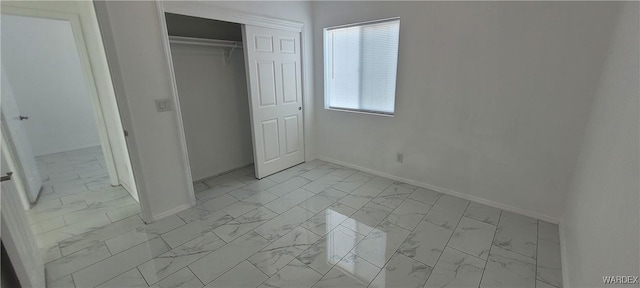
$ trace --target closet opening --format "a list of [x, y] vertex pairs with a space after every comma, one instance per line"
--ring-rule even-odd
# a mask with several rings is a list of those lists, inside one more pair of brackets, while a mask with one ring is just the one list
[[171, 55], [178, 97], [177, 104], [181, 112], [189, 164], [195, 194], [198, 199], [202, 198], [199, 193], [219, 185], [221, 175], [232, 175], [240, 180], [255, 181], [254, 158], [249, 102], [242, 30], [242, 24], [170, 13], [165, 13]]
[[[181, 146], [182, 162], [186, 178], [190, 180], [186, 183], [192, 207], [205, 200], [218, 197], [236, 190], [249, 190], [254, 194], [279, 183], [273, 180], [264, 178], [305, 162], [302, 57], [302, 23], [282, 19], [270, 18], [229, 10], [208, 3], [192, 2], [188, 3], [160, 1], [158, 5], [160, 24], [164, 35], [163, 42], [168, 63], [172, 93], [169, 103], [159, 103], [157, 111], [173, 111], [178, 123], [178, 135]], [[237, 199], [244, 198], [248, 195], [235, 195]], [[213, 201], [219, 205], [224, 202]]]

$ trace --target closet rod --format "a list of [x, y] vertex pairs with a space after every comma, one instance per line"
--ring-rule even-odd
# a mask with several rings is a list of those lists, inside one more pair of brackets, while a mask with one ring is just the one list
[[225, 47], [234, 48], [243, 48], [242, 42], [236, 41], [221, 40], [209, 39], [205, 39], [192, 37], [174, 36], [169, 36], [169, 40], [171, 43], [182, 44], [200, 45], [207, 46]]

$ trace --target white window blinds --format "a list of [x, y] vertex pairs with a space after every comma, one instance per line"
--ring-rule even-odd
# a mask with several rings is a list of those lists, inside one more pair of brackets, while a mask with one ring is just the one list
[[336, 109], [394, 115], [398, 49], [400, 19], [390, 19], [325, 29], [325, 108]]

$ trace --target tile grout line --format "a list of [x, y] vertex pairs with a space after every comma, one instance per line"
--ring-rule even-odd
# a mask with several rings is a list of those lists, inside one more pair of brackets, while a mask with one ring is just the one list
[[[101, 285], [118, 277], [134, 269], [137, 269], [137, 267], [135, 267], [133, 268], [128, 270], [117, 275], [113, 277], [108, 279], [109, 280], [104, 281], [93, 286], [93, 287], [97, 287]], [[146, 283], [146, 281], [143, 276], [142, 278]], [[72, 272], [71, 276], [73, 274]], [[75, 280], [74, 283], [75, 285]], [[139, 273], [139, 270], [138, 271]]]
[[111, 248], [110, 250], [109, 245], [107, 245], [106, 241], [102, 241], [107, 249], [108, 253], [109, 251], [110, 256], [108, 258], [114, 255], [111, 251]]
[[[248, 260], [250, 258], [261, 252], [263, 252], [263, 249], [280, 239], [280, 238], [271, 243], [245, 259], [247, 261], [250, 263], [260, 271], [267, 276], [267, 279], [258, 285], [259, 286], [263, 284], [277, 274], [292, 262], [297, 259], [298, 256], [306, 251], [311, 248], [314, 244], [320, 241], [323, 237], [321, 235], [319, 239], [313, 243], [309, 244], [309, 248], [308, 248], [304, 250], [297, 256], [292, 258], [289, 262], [279, 269], [272, 275], [271, 276], [265, 273], [259, 267], [255, 266], [255, 264]], [[307, 230], [313, 234], [316, 235], [314, 232], [309, 230], [304, 227], [300, 226], [295, 226], [297, 227], [287, 233], [287, 234], [295, 229], [299, 227], [301, 227]], [[317, 272], [306, 264], [299, 261], [303, 264], [309, 269], [313, 271]]]
[[[303, 263], [304, 264], [311, 269], [321, 275], [323, 276], [315, 282], [314, 283], [314, 284], [310, 286], [312, 287], [322, 280], [337, 264], [341, 261], [350, 253], [352, 253], [353, 249], [354, 249], [371, 233], [375, 227], [372, 227], [374, 228], [365, 235], [362, 234], [356, 231], [353, 231], [353, 232], [358, 234], [363, 235], [363, 238], [348, 251], [345, 255], [340, 258], [340, 260], [336, 261], [336, 264], [332, 265], [326, 273], [321, 273], [313, 268], [308, 266], [307, 264]], [[363, 208], [365, 207], [363, 205], [361, 208], [356, 210], [352, 215], [355, 214]], [[338, 190], [346, 193], [348, 194], [341, 198], [339, 199], [341, 199], [345, 197], [350, 194], [341, 190]], [[337, 225], [331, 230], [336, 230], [334, 229], [338, 227], [336, 226], [341, 226], [342, 223]], [[304, 250], [301, 254], [310, 249], [312, 248], [310, 246], [308, 249]], [[352, 230], [346, 227], [342, 226], [344, 228], [352, 231]], [[325, 236], [321, 236], [324, 238], [329, 234], [328, 232]], [[363, 182], [363, 185], [360, 185], [358, 188], [362, 186], [365, 184]], [[330, 187], [326, 189], [328, 189], [333, 187], [333, 185]], [[339, 201], [339, 200], [335, 202], [333, 203], [335, 203]], [[316, 243], [320, 241], [319, 239]], [[348, 178], [349, 177], [343, 179], [343, 180]], [[388, 217], [388, 215], [384, 218]], [[381, 220], [384, 221], [384, 220], [385, 219]], [[338, 183], [334, 184], [335, 185]], [[347, 204], [342, 204], [345, 205]], [[352, 206], [351, 208], [353, 209]], [[339, 189], [335, 189], [337, 190]], [[354, 190], [355, 192], [355, 189]], [[296, 258], [297, 260], [297, 257]], [[364, 258], [363, 259], [364, 261]]]
[[[220, 249], [228, 244], [233, 241], [251, 232], [255, 232], [255, 229], [264, 225], [264, 223], [259, 226], [253, 229], [246, 232], [239, 236], [228, 242], [227, 242], [214, 232], [213, 231], [209, 231], [213, 234], [224, 242], [226, 244], [212, 251], [193, 261], [188, 265], [186, 267], [206, 256]], [[283, 214], [296, 207], [302, 208], [303, 210], [307, 211], [309, 211], [305, 209], [296, 205], [297, 206], [294, 206], [284, 212], [279, 214], [275, 212], [274, 213], [278, 215], [266, 221], [265, 222], [265, 223]], [[232, 220], [229, 221], [217, 227], [221, 227], [225, 225], [229, 222], [233, 221], [233, 219], [236, 219], [244, 215], [254, 211], [259, 208], [259, 207], [251, 210], [235, 218], [232, 217]], [[266, 240], [269, 244], [265, 246], [265, 247], [278, 240], [279, 238], [273, 241], [270, 241], [260, 234], [256, 232], [259, 236]], [[258, 253], [264, 249], [264, 247], [260, 249], [260, 250], [246, 258], [238, 264], [238, 265], [244, 261], [247, 260], [248, 262], [248, 258], [249, 258]], [[226, 273], [230, 270], [234, 268], [235, 268], [235, 266], [230, 269], [226, 271], [219, 276], [214, 279], [211, 282], [205, 283], [208, 284], [214, 281], [221, 276]], [[228, 213], [227, 213], [221, 209], [214, 211], [208, 211], [212, 213], [219, 211], [221, 211], [228, 215]], [[223, 194], [223, 195], [242, 188], [243, 186], [227, 192]], [[195, 237], [186, 242], [185, 243], [186, 243], [198, 237], [198, 236]], [[301, 225], [300, 223], [299, 225], [290, 230], [289, 232], [294, 229]], [[199, 281], [203, 283], [205, 282], [198, 278]], [[265, 207], [267, 210], [271, 211], [271, 210]], [[184, 243], [180, 245], [178, 247], [183, 245]], [[179, 228], [180, 227], [176, 227], [175, 229]], [[216, 198], [215, 196], [214, 198], [210, 198], [212, 199]], [[264, 205], [260, 205], [263, 207], [264, 207]], [[249, 263], [254, 264], [249, 261]], [[310, 211], [308, 212], [312, 212], [312, 213], [314, 212]], [[182, 218], [180, 219], [184, 221]], [[164, 279], [167, 277], [163, 278]], [[221, 194], [220, 196], [222, 196]], [[233, 197], [232, 195], [231, 197]], [[192, 222], [194, 222], [193, 220]], [[190, 221], [189, 223], [191, 223]], [[173, 250], [172, 248], [171, 250]], [[260, 270], [259, 268], [258, 270]], [[286, 236], [286, 233], [285, 234]], [[195, 276], [195, 273], [194, 274]], [[196, 276], [197, 278], [197, 275]]]
[[73, 275], [73, 273], [69, 274], [71, 277], [74, 287], [74, 288], [77, 287], [75, 283], [75, 279]]
[[[147, 285], [149, 287], [151, 286], [142, 273], [138, 267], [139, 266], [141, 265], [139, 265], [134, 268], [130, 270], [136, 269], [140, 275]], [[109, 281], [113, 279], [113, 278], [109, 280], [106, 281]]]
[[[451, 239], [455, 233], [455, 231], [460, 223], [464, 214], [468, 208], [471, 202], [472, 201], [466, 201], [468, 202], [465, 207], [464, 211], [462, 212], [461, 216], [456, 225], [453, 229], [451, 235], [444, 246], [442, 251], [438, 257], [433, 267], [432, 272], [436, 267], [441, 258], [444, 253], [444, 251], [448, 246]], [[427, 279], [427, 282], [430, 277], [431, 277], [431, 273]], [[437, 202], [432, 205], [434, 206], [438, 203]], [[438, 226], [445, 228], [439, 225], [437, 225], [437, 226]], [[430, 223], [432, 222], [426, 221]], [[435, 225], [437, 224], [431, 223]], [[437, 199], [440, 200], [441, 198]], [[425, 217], [426, 219], [426, 214]]]
[[[386, 259], [384, 263], [382, 266], [383, 267], [379, 267], [380, 269], [373, 278], [367, 285], [368, 286], [372, 285], [371, 284], [377, 277], [382, 271], [382, 270], [386, 269], [386, 266], [391, 259], [392, 259], [394, 255], [399, 253], [398, 251], [399, 247], [398, 247], [387, 261]], [[368, 260], [361, 257], [356, 254], [355, 255], [352, 251], [357, 248], [357, 247], [360, 243], [366, 239], [366, 237], [372, 233], [374, 229], [377, 229], [374, 226], [373, 228], [368, 234], [364, 236], [362, 240], [351, 249], [340, 261], [341, 261], [350, 253], [351, 253], [369, 263], [376, 267], [378, 267], [378, 266], [368, 261]], [[402, 227], [389, 222], [390, 225], [393, 225], [404, 230], [410, 231], [408, 236], [404, 238], [400, 246], [405, 242], [407, 237], [416, 229], [414, 228], [413, 230], [409, 230]], [[399, 206], [397, 207], [390, 212], [381, 222], [376, 225], [376, 227], [382, 223], [389, 220], [387, 220], [389, 216], [393, 214], [393, 210], [394, 211], [401, 205], [397, 205]], [[321, 279], [317, 281], [314, 285], [318, 283], [322, 278]], [[355, 189], [357, 189], [361, 187], [365, 185], [363, 183], [363, 185]], [[363, 207], [367, 205], [365, 203], [365, 205], [360, 209], [365, 208]], [[425, 214], [423, 217], [423, 218], [426, 217], [426, 212]], [[371, 200], [367, 203], [367, 204], [371, 202]], [[358, 209], [354, 214], [357, 213]], [[330, 270], [326, 273], [330, 272], [331, 268]], [[405, 198], [403, 201], [403, 203], [405, 199], [406, 200]], [[429, 211], [431, 208], [430, 206]], [[426, 284], [426, 279], [425, 282]], [[386, 207], [385, 205], [384, 207]], [[414, 190], [415, 192], [415, 189]], [[384, 193], [384, 190], [383, 191]], [[332, 268], [333, 270], [333, 267]], [[323, 276], [324, 278], [324, 275]]]
[[[109, 259], [116, 255], [118, 255], [136, 247], [142, 244], [148, 243], [150, 241], [154, 239], [150, 239], [150, 240], [140, 243], [134, 246], [115, 254], [91, 264], [83, 267], [69, 274], [73, 277], [73, 273], [74, 274], [87, 268], [97, 265], [97, 264]], [[93, 286], [98, 286], [119, 276], [131, 270], [132, 269], [130, 269], [126, 271], [108, 279]], [[108, 247], [102, 240], [102, 244]], [[73, 253], [77, 253], [79, 251], [77, 251]], [[75, 278], [74, 280], [74, 286], [75, 284]]]
[[[461, 250], [457, 248], [449, 246], [446, 246], [446, 248], [449, 248], [457, 251], [472, 257], [477, 259], [479, 260], [483, 260], [481, 261], [486, 262], [487, 260], [481, 258], [475, 255], [470, 254], [467, 252]], [[488, 256], [487, 257], [488, 259]]]
[[[377, 229], [375, 227], [371, 227], [374, 228], [365, 235], [362, 236], [364, 236], [361, 241], [354, 245], [354, 247], [352, 248], [338, 261], [325, 273], [323, 275], [319, 280], [315, 282], [312, 286], [315, 285], [327, 275], [339, 262], [345, 259], [349, 253], [350, 253], [359, 258], [361, 258], [365, 261], [371, 264], [376, 267], [378, 267], [378, 266], [361, 257], [356, 254], [353, 253], [354, 249], [356, 249], [359, 244], [366, 239], [366, 237], [372, 233], [374, 229]], [[391, 259], [391, 256], [388, 261], [387, 259], [380, 269], [373, 278], [367, 285], [368, 286], [370, 285], [373, 280], [375, 280], [375, 279], [382, 270], [383, 269], [385, 269], [386, 265]], [[392, 209], [390, 213], [379, 223], [376, 226], [376, 227], [386, 220], [392, 213], [395, 209]], [[363, 209], [366, 205], [367, 204], [371, 202], [371, 200], [368, 202], [355, 212], [352, 214], [354, 214]], [[365, 185], [368, 181], [365, 182], [365, 183], [352, 191], [350, 192], [352, 192]], [[405, 230], [409, 230], [401, 227], [392, 223], [390, 223], [390, 224], [398, 227]], [[350, 194], [351, 193], [347, 193], [343, 198]], [[397, 251], [398, 250], [397, 248], [395, 252], [394, 250], [394, 256]], [[358, 233], [357, 231], [353, 231], [354, 233]], [[345, 228], [350, 230], [349, 228], [345, 227]], [[388, 207], [381, 205], [382, 206], [388, 208]], [[369, 181], [372, 179], [373, 179], [372, 177]], [[410, 231], [409, 231], [410, 233], [412, 232]], [[404, 244], [404, 241], [406, 238], [403, 241]]]
[[[203, 286], [203, 287], [207, 285], [208, 284], [204, 284], [204, 283], [193, 271], [189, 266], [190, 265], [185, 266], [185, 268], [189, 270], [195, 277]], [[180, 271], [180, 269], [172, 274], [160, 280], [153, 284], [156, 284], [172, 275]], [[150, 284], [149, 286], [151, 286]]]
[[[213, 232], [213, 229], [211, 230], [202, 231], [198, 233], [194, 234], [195, 236], [181, 243], [174, 248], [171, 247], [162, 236], [168, 233], [178, 229], [184, 226], [200, 220], [202, 218], [198, 218], [198, 220], [195, 220], [187, 223], [181, 218], [177, 215], [176, 216], [185, 223], [170, 230], [164, 233], [158, 235], [159, 238], [163, 238], [161, 239], [171, 248], [170, 251], [184, 245], [185, 244], [199, 237], [208, 232], [210, 232], [221, 239], [225, 244], [225, 245], [232, 241], [227, 242], [223, 239]], [[226, 215], [231, 217], [232, 219], [216, 227], [217, 228], [227, 224], [228, 223], [232, 221], [233, 221], [233, 217], [225, 213]]]
[[[259, 227], [260, 227], [265, 223], [278, 216], [279, 216], [279, 214], [276, 216], [272, 218], [264, 220], [264, 223], [262, 223], [258, 226], [251, 230], [249, 230], [239, 235], [232, 239], [228, 242], [225, 240], [213, 230], [224, 226], [229, 224], [231, 222], [238, 218], [242, 217], [242, 216], [251, 212], [253, 212], [259, 208], [252, 210], [236, 218], [234, 218], [228, 222], [217, 227], [207, 232], [210, 232], [219, 238], [224, 242], [225, 242], [225, 245], [251, 232], [252, 232]], [[252, 222], [249, 222], [245, 223], [241, 223], [238, 225], [245, 224], [249, 224]], [[260, 234], [255, 232], [261, 236]], [[190, 241], [193, 240], [192, 238]]]
[[[116, 255], [126, 251], [134, 247], [152, 240], [153, 239], [149, 239], [149, 240], [138, 244], [133, 246], [118, 253], [114, 254], [112, 254], [108, 246], [105, 241], [100, 241], [100, 243], [96, 243], [89, 246], [73, 252], [63, 256], [55, 260], [53, 260], [49, 262], [48, 263], [71, 256], [72, 255], [80, 252], [83, 250], [90, 248], [94, 246], [105, 245], [106, 248], [110, 255], [110, 256], [93, 263], [84, 267], [82, 267], [68, 274], [63, 276], [71, 275], [77, 272], [86, 268], [94, 265], [110, 258]], [[61, 252], [60, 250], [61, 254], [62, 256], [62, 250]]]
[[[247, 258], [240, 263], [246, 261], [251, 265], [257, 270], [267, 277], [266, 279], [256, 286], [257, 287], [261, 285], [265, 282], [269, 280], [272, 277], [268, 275], [254, 264], [248, 259], [251, 257]], [[287, 262], [287, 263], [283, 268], [285, 267], [296, 258], [294, 257], [291, 261]], [[281, 269], [277, 271], [279, 272]], [[268, 244], [267, 246], [264, 247], [268, 247]]]
[[495, 240], [496, 234], [497, 236], [500, 221], [502, 217], [502, 210], [498, 210], [500, 211], [500, 216], [499, 214], [498, 220], [491, 244], [490, 246], [489, 253], [487, 256], [487, 260], [486, 260], [484, 268], [483, 269], [478, 286], [479, 288], [481, 284], [484, 276], [485, 271], [491, 255], [491, 251], [494, 245], [493, 244]]
[[[159, 234], [157, 238], [160, 238], [167, 247], [171, 249], [153, 258], [138, 265], [136, 265], [136, 267], [140, 272], [143, 278], [149, 287], [150, 286], [151, 286], [144, 276], [138, 267], [156, 259], [160, 257], [160, 256], [170, 252], [182, 246], [192, 240], [203, 235], [205, 233], [201, 234], [200, 234], [192, 239], [180, 245], [175, 248], [171, 248], [171, 247]], [[225, 244], [214, 250], [211, 251], [207, 251], [210, 253], [206, 253], [200, 257], [195, 259], [191, 262], [183, 267], [172, 273], [160, 279], [153, 283], [153, 285], [157, 284], [158, 283], [181, 270], [185, 267], [187, 267], [193, 263], [201, 259], [223, 247], [228, 244], [224, 240], [220, 238]], [[202, 281], [198, 278], [196, 274], [194, 272], [194, 277], [195, 275], [202, 284]]]
[[535, 264], [536, 262], [535, 267], [534, 283], [534, 287], [538, 286], [537, 285], [538, 273], [538, 262], [539, 254], [538, 256], [539, 242], [540, 244], [539, 237], [539, 220], [536, 220], [536, 241]]
[[536, 258], [529, 256], [526, 255], [511, 249], [506, 248], [498, 246], [499, 247], [505, 250], [521, 256], [525, 257], [529, 259], [535, 260]]
[[[195, 276], [199, 279], [202, 284], [203, 282], [205, 286], [213, 282], [222, 276], [241, 264], [242, 262], [246, 261], [252, 264], [248, 259], [249, 258], [254, 255], [255, 255], [255, 253], [241, 261], [232, 267], [226, 270], [222, 273], [210, 281], [206, 283], [201, 279], [194, 273]], [[185, 267], [187, 267], [199, 260], [224, 247], [224, 245], [217, 249], [212, 251], [211, 252], [195, 261], [191, 262], [190, 264]], [[269, 243], [261, 248], [260, 248], [259, 252], [260, 251], [266, 247], [271, 244], [268, 239], [267, 239], [258, 233], [256, 232], [259, 236]], [[259, 268], [258, 270], [264, 274]]]
[[[536, 278], [536, 281], [539, 281], [549, 285], [553, 287], [560, 288], [560, 287], [553, 284], [549, 283], [546, 281], [539, 279]], [[537, 284], [536, 285], [537, 287]]]
[[[57, 242], [58, 245], [63, 242], [75, 237], [79, 237], [88, 233], [92, 233], [96, 230], [92, 230], [80, 234], [69, 237]], [[125, 218], [115, 222], [111, 222], [111, 220], [109, 220], [108, 216], [107, 218], [110, 222], [111, 223], [109, 223], [98, 228], [99, 229], [101, 229], [107, 227], [111, 224], [114, 224], [127, 219], [131, 218], [135, 216], [138, 216], [138, 214]], [[142, 226], [137, 226], [137, 227], [119, 234], [107, 239], [100, 241], [101, 242], [106, 242], [106, 241], [120, 236], [131, 231], [136, 229]], [[83, 248], [70, 253], [69, 254], [69, 255], [77, 252], [83, 249], [85, 248]], [[75, 222], [71, 225], [76, 224]], [[76, 223], [80, 223], [82, 222], [78, 222]], [[68, 225], [69, 226], [64, 226], [66, 227], [70, 226]], [[142, 221], [141, 218], [140, 221]], [[144, 226], [146, 225], [141, 225]]]
[[[138, 246], [149, 242], [157, 238], [160, 238], [163, 243], [167, 246], [167, 248], [172, 248], [160, 237], [155, 237], [143, 242], [135, 245], [116, 254], [101, 260], [95, 263], [85, 267], [81, 268], [81, 269], [74, 272], [72, 274], [80, 271], [85, 269], [85, 268], [93, 266], [110, 258], [116, 255], [122, 254], [123, 253]], [[138, 268], [141, 265], [158, 257], [155, 257], [141, 264], [135, 266], [135, 267], [125, 271], [117, 275], [95, 285], [94, 286], [98, 286], [103, 284], [120, 276], [134, 269], [137, 269], [140, 273], [143, 279], [147, 284], [148, 286], [148, 283]], [[170, 249], [168, 251], [161, 254], [159, 255], [161, 255], [170, 251], [172, 250]], [[107, 248], [108, 250], [108, 247], [104, 241], [103, 242]]]
[[[393, 253], [398, 253], [413, 260], [425, 265], [431, 268], [433, 268], [436, 266], [433, 267], [421, 261], [405, 255], [399, 251], [400, 247]], [[434, 225], [436, 225], [430, 222], [425, 220], [426, 216], [429, 213], [427, 212], [422, 218], [416, 226], [410, 232], [410, 234], [414, 232], [415, 230], [419, 225], [419, 223], [424, 221]], [[433, 205], [429, 205], [432, 206], [426, 211], [430, 211], [435, 204], [435, 201]], [[403, 243], [400, 245], [404, 244], [404, 240]], [[437, 203], [437, 200], [436, 201]], [[408, 239], [408, 236], [407, 237]], [[405, 240], [406, 242], [406, 239]], [[425, 282], [426, 284], [426, 281]]]
[[[297, 205], [294, 206], [281, 213], [278, 213], [269, 209], [266, 206], [265, 208], [270, 211], [271, 211], [278, 215], [268, 220], [264, 223], [253, 229], [246, 232], [240, 236], [237, 237], [232, 240], [234, 240], [250, 232], [254, 231], [258, 228], [265, 224], [267, 222], [281, 215], [286, 213], [296, 207], [298, 207], [304, 210], [313, 213], [315, 212], [306, 209]], [[232, 217], [233, 219], [220, 226], [219, 227], [223, 226], [237, 218], [254, 211], [260, 208], [260, 206], [256, 208], [251, 210], [237, 217]], [[215, 211], [208, 211], [212, 213], [219, 211], [221, 211], [230, 216], [227, 212], [222, 210], [223, 209], [219, 209]], [[227, 194], [236, 190], [240, 189], [245, 186], [237, 188], [226, 193], [224, 194]], [[296, 228], [302, 224], [302, 223], [292, 229], [292, 230]], [[265, 206], [261, 204], [261, 207], [264, 207]], [[258, 233], [258, 234], [264, 238], [261, 234]], [[216, 197], [212, 198], [210, 199], [215, 199]], [[273, 200], [274, 201], [280, 197], [277, 198]], [[274, 242], [279, 239], [279, 238], [275, 240], [274, 241]], [[216, 233], [212, 231], [212, 233], [214, 233], [215, 234]], [[266, 203], [267, 204], [271, 202], [273, 201]], [[234, 196], [228, 195], [232, 197]], [[219, 237], [217, 234], [215, 235]], [[270, 240], [264, 239], [268, 241]], [[240, 202], [241, 200], [237, 201]]]
[[[186, 268], [196, 277], [201, 284], [202, 282], [197, 276], [188, 266], [188, 265], [182, 268], [181, 268], [174, 272], [158, 280], [152, 284], [149, 283], [144, 276], [138, 267], [143, 264], [140, 264], [135, 267], [120, 274], [119, 275], [97, 285], [101, 285], [109, 281], [134, 269], [136, 269], [140, 274], [147, 285], [149, 288], [153, 285], [155, 285], [168, 278], [178, 273], [182, 270]], [[149, 261], [145, 262], [146, 263]]]

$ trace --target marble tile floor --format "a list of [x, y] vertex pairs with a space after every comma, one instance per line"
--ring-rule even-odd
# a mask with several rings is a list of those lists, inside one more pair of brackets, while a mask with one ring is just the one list
[[[35, 204], [26, 212], [28, 221], [35, 236], [37, 244], [46, 263], [52, 262], [86, 247], [80, 243], [73, 242], [80, 235], [84, 235], [107, 225], [140, 214], [140, 208], [137, 202], [121, 187], [111, 187], [103, 154], [100, 146], [87, 148], [35, 157], [42, 180], [43, 187]], [[107, 252], [98, 248], [97, 252]]]
[[562, 287], [560, 266], [558, 226], [545, 222], [333, 164], [315, 160], [288, 169], [257, 181], [250, 167], [195, 183], [197, 206], [147, 225], [142, 224], [137, 214], [65, 240], [62, 258], [46, 263], [48, 287], [262, 287]]

